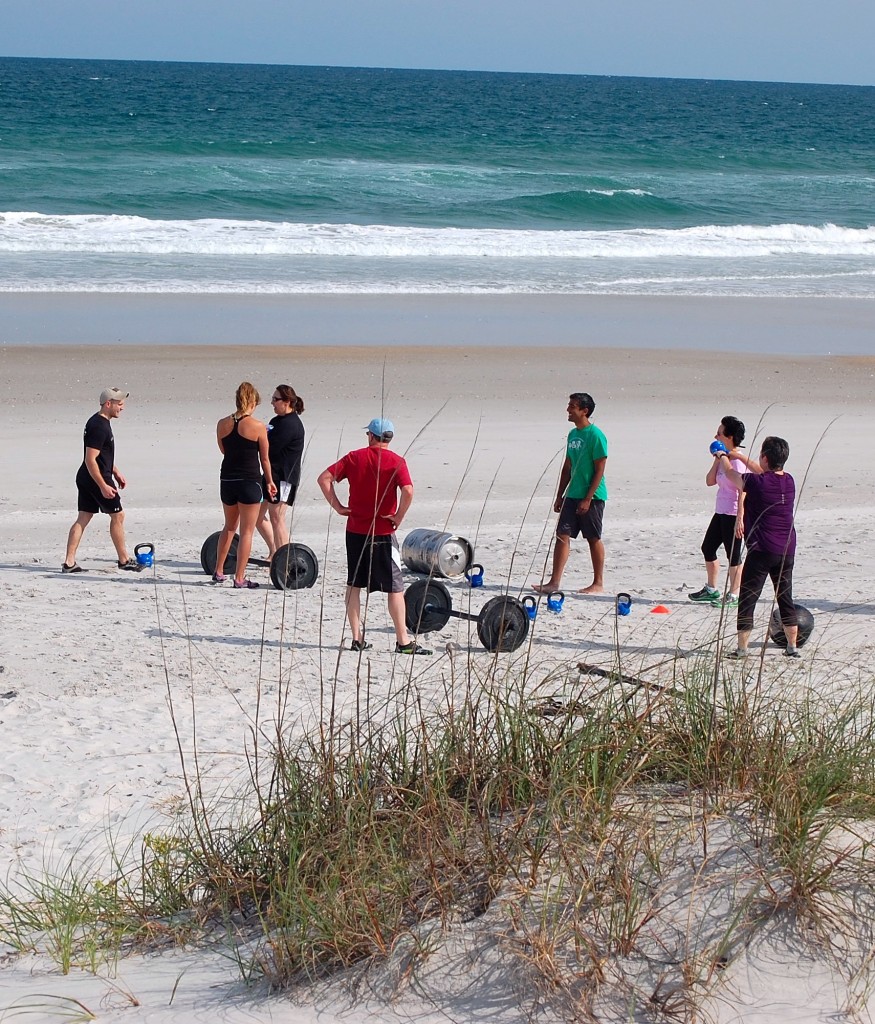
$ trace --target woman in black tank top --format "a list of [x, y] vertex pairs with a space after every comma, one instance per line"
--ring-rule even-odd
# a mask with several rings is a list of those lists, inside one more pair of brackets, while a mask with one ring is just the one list
[[212, 579], [218, 583], [225, 582], [224, 565], [235, 533], [239, 532], [234, 589], [255, 589], [259, 585], [245, 577], [255, 527], [259, 516], [262, 497], [261, 477], [263, 472], [268, 493], [272, 498], [276, 493], [268, 453], [267, 431], [264, 424], [252, 418], [252, 413], [260, 402], [260, 395], [251, 383], [243, 381], [236, 391], [236, 412], [219, 420], [217, 426], [217, 442], [223, 457], [220, 473], [220, 491], [225, 522], [218, 543], [216, 569]]
[[224, 455], [220, 472], [220, 480], [261, 480], [261, 470], [259, 458], [259, 445], [257, 440], [244, 437], [239, 431], [239, 425], [248, 414], [239, 415], [234, 414], [231, 432], [221, 439]]

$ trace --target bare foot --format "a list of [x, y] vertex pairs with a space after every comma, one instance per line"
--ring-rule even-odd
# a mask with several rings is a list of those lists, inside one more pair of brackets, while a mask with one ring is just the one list
[[604, 587], [594, 583], [589, 586], [578, 591], [579, 594], [592, 595], [600, 594], [604, 593]]
[[548, 594], [557, 591], [559, 588], [558, 584], [554, 584], [551, 582], [546, 582], [544, 583], [532, 585], [531, 589], [537, 593], [544, 594]]

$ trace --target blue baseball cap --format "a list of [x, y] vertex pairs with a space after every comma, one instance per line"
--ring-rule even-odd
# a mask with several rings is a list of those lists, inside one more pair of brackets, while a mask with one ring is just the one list
[[395, 429], [392, 421], [386, 418], [373, 418], [365, 429], [371, 434], [379, 438], [392, 437], [394, 436]]

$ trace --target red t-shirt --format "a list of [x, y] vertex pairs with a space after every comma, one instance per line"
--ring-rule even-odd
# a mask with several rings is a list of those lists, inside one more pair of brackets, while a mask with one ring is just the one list
[[347, 531], [360, 534], [388, 535], [394, 532], [392, 525], [386, 517], [394, 514], [398, 507], [398, 489], [413, 484], [404, 458], [388, 449], [375, 446], [351, 451], [328, 469], [335, 481], [349, 480], [349, 512]]

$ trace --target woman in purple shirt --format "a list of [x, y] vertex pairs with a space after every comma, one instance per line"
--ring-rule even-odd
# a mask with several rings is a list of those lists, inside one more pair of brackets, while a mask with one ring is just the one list
[[771, 577], [787, 643], [784, 655], [793, 658], [801, 657], [797, 648], [798, 620], [792, 594], [792, 576], [796, 546], [796, 534], [794, 525], [795, 481], [783, 468], [789, 456], [789, 445], [784, 439], [771, 436], [764, 439], [759, 456], [760, 474], [740, 474], [730, 467], [727, 454], [723, 453], [725, 474], [744, 495], [744, 532], [748, 549], [742, 573], [737, 622], [737, 647], [728, 657], [740, 659], [747, 656], [749, 639], [753, 626], [754, 609], [767, 577]]

